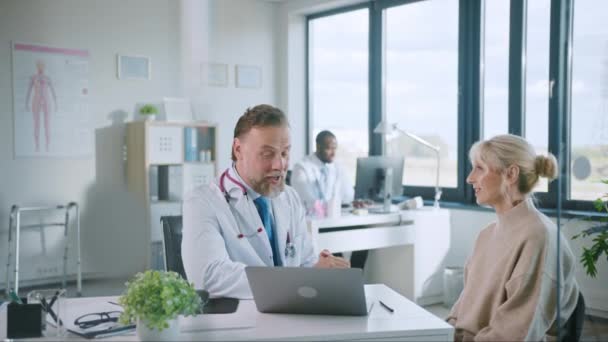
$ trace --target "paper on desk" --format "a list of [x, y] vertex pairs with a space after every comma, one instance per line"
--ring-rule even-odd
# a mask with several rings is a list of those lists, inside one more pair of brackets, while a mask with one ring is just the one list
[[111, 322], [103, 323], [91, 328], [83, 329], [74, 323], [77, 318], [86, 314], [104, 312], [123, 311], [122, 307], [104, 300], [102, 301], [97, 301], [88, 305], [73, 306], [67, 307], [65, 315], [62, 315], [65, 326], [69, 331], [83, 336], [88, 334], [92, 337], [99, 334], [97, 337], [102, 337], [106, 335], [110, 336], [118, 333], [125, 334], [134, 331], [134, 325], [125, 326], [125, 325], [115, 322]]
[[210, 330], [235, 329], [255, 327], [255, 317], [252, 316], [248, 317], [243, 317], [243, 315], [231, 314], [203, 314], [195, 316], [180, 317], [180, 330], [183, 332]]
[[105, 312], [119, 311], [123, 312], [123, 308], [115, 304], [110, 303], [105, 300], [99, 300], [86, 305], [67, 305], [66, 309], [64, 314], [59, 313], [64, 319], [64, 323], [67, 329], [79, 329], [79, 327], [73, 323], [77, 318], [87, 314]]

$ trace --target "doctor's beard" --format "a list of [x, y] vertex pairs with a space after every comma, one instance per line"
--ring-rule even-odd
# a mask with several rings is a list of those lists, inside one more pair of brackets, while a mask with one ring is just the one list
[[285, 190], [285, 176], [283, 172], [282, 174], [278, 175], [274, 175], [274, 177], [279, 176], [279, 177], [275, 185], [271, 179], [272, 176], [266, 176], [259, 180], [251, 179], [249, 180], [253, 190], [262, 195], [271, 198], [277, 197], [281, 193]]

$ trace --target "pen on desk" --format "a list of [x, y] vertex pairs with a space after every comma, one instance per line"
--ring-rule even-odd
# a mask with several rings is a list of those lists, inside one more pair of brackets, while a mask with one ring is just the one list
[[122, 307], [122, 305], [118, 303], [112, 301], [108, 301], [109, 304], [111, 304]]
[[381, 306], [382, 306], [387, 310], [392, 313], [394, 313], [394, 309], [390, 307], [384, 303], [382, 301], [378, 300]]
[[[58, 322], [58, 318], [54, 312], [51, 308], [51, 305], [49, 305], [44, 297], [40, 299], [40, 303], [42, 307], [42, 309], [50, 315], [54, 322]], [[55, 301], [53, 300], [52, 300], [53, 302]]]
[[128, 326], [123, 326], [107, 330], [94, 336], [93, 337], [97, 339], [100, 338], [104, 338], [113, 336], [129, 334], [135, 331], [136, 326], [134, 325], [126, 325]]
[[61, 291], [57, 290], [51, 300], [48, 305], [50, 309], [51, 307], [52, 309], [52, 307], [57, 299], [60, 293], [60, 292]]

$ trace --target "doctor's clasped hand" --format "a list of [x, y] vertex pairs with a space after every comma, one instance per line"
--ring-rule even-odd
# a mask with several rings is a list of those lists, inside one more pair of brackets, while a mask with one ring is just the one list
[[232, 149], [232, 166], [227, 169], [213, 182], [195, 189], [184, 197], [183, 210], [182, 258], [188, 281], [193, 282], [196, 288], [207, 290], [212, 297], [252, 298], [251, 292], [244, 269], [248, 266], [316, 267], [333, 268], [350, 267], [347, 261], [323, 250], [318, 256], [314, 253], [311, 237], [307, 229], [305, 218], [306, 211], [297, 193], [285, 183], [291, 145], [287, 118], [280, 109], [267, 105], [259, 105], [247, 110], [239, 119], [234, 130]]
[[345, 259], [341, 257], [334, 256], [330, 251], [324, 249], [319, 255], [319, 260], [315, 266], [315, 267], [320, 268], [350, 268], [350, 262]]

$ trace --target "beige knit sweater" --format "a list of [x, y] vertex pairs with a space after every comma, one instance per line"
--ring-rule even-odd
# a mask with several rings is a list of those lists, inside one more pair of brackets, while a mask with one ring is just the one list
[[575, 259], [566, 240], [560, 235], [560, 290], [557, 289], [557, 227], [543, 214], [536, 209], [530, 198], [505, 213], [498, 215], [498, 219], [480, 232], [473, 251], [465, 266], [465, 287], [446, 320], [455, 327], [455, 341], [537, 341], [549, 339], [557, 334], [557, 310], [556, 306], [558, 293], [560, 297], [560, 318], [563, 322], [572, 314], [577, 302], [579, 289], [574, 276]]

